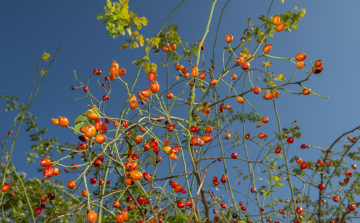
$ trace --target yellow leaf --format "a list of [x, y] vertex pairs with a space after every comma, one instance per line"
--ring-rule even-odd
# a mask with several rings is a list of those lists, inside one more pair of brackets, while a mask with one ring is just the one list
[[176, 78], [179, 82], [179, 78], [181, 77], [177, 76], [176, 77]]
[[122, 50], [123, 49], [127, 48], [129, 45], [130, 44], [123, 44], [120, 49]]
[[281, 80], [282, 80], [283, 76], [283, 74], [279, 74], [276, 78], [276, 79]]
[[273, 31], [272, 34], [271, 32], [269, 36], [271, 37], [275, 36], [274, 35]]
[[42, 76], [45, 75], [47, 71], [44, 69], [43, 68], [40, 72], [41, 77]]
[[45, 52], [44, 52], [41, 58], [39, 59], [42, 59], [46, 61], [49, 61], [50, 54], [49, 54]]
[[272, 64], [272, 63], [268, 61], [269, 62], [264, 63], [263, 61], [263, 67], [271, 66]]
[[276, 84], [275, 85], [273, 81], [269, 81], [269, 85], [272, 87], [278, 86]]

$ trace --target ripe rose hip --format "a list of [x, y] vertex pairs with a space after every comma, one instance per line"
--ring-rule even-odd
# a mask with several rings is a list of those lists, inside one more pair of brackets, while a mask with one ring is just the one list
[[354, 204], [350, 204], [349, 203], [348, 208], [350, 211], [354, 211], [356, 209], [356, 205]]
[[234, 153], [231, 154], [231, 156], [233, 159], [237, 159], [238, 155], [238, 154], [234, 152]]
[[294, 138], [293, 137], [289, 137], [287, 140], [288, 143], [293, 143], [294, 142]]

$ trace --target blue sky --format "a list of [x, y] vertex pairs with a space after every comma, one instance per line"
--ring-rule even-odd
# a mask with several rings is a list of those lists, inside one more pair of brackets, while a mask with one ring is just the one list
[[[48, 137], [58, 137], [61, 142], [77, 141], [70, 131], [52, 125], [51, 118], [61, 115], [69, 118], [70, 122], [87, 109], [88, 100], [74, 101], [73, 99], [83, 96], [82, 90], [73, 91], [69, 88], [77, 83], [71, 70], [77, 70], [78, 78], [85, 82], [94, 67], [106, 71], [112, 60], [119, 62], [120, 66], [127, 69], [125, 80], [130, 82], [137, 69], [130, 63], [144, 55], [143, 49], [132, 50], [128, 49], [121, 51], [120, 47], [124, 42], [122, 37], [115, 39], [109, 36], [103, 23], [96, 20], [95, 13], [102, 12], [106, 1], [74, 1], [70, 3], [65, 1], [6, 1], [1, 3], [0, 12], [0, 52], [1, 74], [0, 91], [8, 95], [18, 95], [21, 101], [27, 101], [35, 64], [34, 59], [39, 58], [45, 50], [52, 55], [59, 45], [63, 46], [42, 85], [30, 111], [38, 116], [38, 125], [49, 129]], [[324, 70], [321, 74], [312, 76], [306, 86], [312, 88], [315, 93], [330, 97], [326, 100], [312, 95], [307, 96], [284, 94], [277, 102], [283, 128], [289, 127], [291, 121], [297, 120], [303, 136], [290, 147], [290, 156], [299, 155], [305, 159], [311, 159], [314, 152], [307, 150], [300, 150], [299, 146], [304, 143], [327, 148], [338, 135], [358, 125], [359, 120], [357, 98], [359, 92], [358, 57], [360, 48], [358, 22], [359, 1], [352, 0], [344, 1], [313, 0], [287, 1], [283, 4], [276, 0], [269, 14], [274, 15], [297, 8], [306, 8], [306, 15], [299, 24], [299, 29], [292, 33], [277, 33], [267, 42], [273, 45], [271, 53], [278, 56], [293, 57], [300, 52], [307, 52], [307, 62], [323, 59]], [[251, 18], [256, 25], [256, 18], [262, 14], [266, 14], [270, 1], [231, 1], [225, 12], [219, 33], [217, 61], [221, 61], [221, 49], [226, 45], [222, 38], [230, 32], [234, 37], [234, 42], [238, 43], [246, 26], [246, 19]], [[212, 3], [204, 1], [186, 1], [167, 23], [178, 24], [178, 30], [183, 42], [195, 43], [203, 36]], [[156, 34], [164, 20], [179, 1], [151, 1], [139, 0], [130, 2], [130, 9], [139, 15], [147, 17], [149, 25], [140, 32], [147, 38]], [[26, 171], [29, 176], [41, 176], [36, 171], [37, 165], [26, 166], [24, 153], [30, 149], [27, 134], [23, 131], [20, 139], [15, 146], [14, 162], [21, 171]], [[274, 125], [263, 126], [261, 130], [271, 133], [276, 131], [275, 118], [271, 103], [266, 104], [260, 97], [248, 96], [262, 114], [266, 113]], [[225, 1], [218, 1], [205, 46], [209, 51], [206, 61], [212, 58], [210, 52], [215, 34], [218, 19]], [[14, 112], [4, 113], [4, 103], [0, 102], [2, 135], [6, 134], [12, 123]], [[109, 113], [116, 115], [122, 105], [121, 100], [125, 96], [118, 92], [108, 106], [113, 108]], [[295, 69], [280, 61], [274, 70], [276, 74], [283, 73], [288, 78]], [[165, 55], [160, 53], [154, 59], [158, 64]], [[141, 89], [148, 85], [148, 81], [140, 80], [139, 84]], [[170, 73], [176, 74], [171, 64]], [[45, 66], [46, 62], [41, 61], [39, 66]], [[255, 41], [249, 48], [255, 48]], [[296, 91], [298, 87], [292, 87], [291, 90]], [[256, 134], [257, 129], [250, 128]]]

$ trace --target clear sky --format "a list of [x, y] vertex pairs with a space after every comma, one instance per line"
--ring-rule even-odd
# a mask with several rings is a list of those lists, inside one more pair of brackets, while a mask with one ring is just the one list
[[[28, 97], [35, 64], [34, 59], [39, 58], [45, 50], [52, 55], [60, 44], [62, 48], [42, 85], [30, 111], [38, 116], [38, 126], [49, 128], [48, 137], [58, 137], [61, 142], [77, 142], [72, 132], [52, 125], [51, 118], [61, 115], [69, 118], [70, 122], [87, 109], [88, 100], [74, 101], [73, 99], [84, 95], [81, 89], [73, 91], [69, 88], [77, 83], [71, 70], [77, 70], [78, 78], [84, 81], [92, 73], [93, 67], [107, 71], [112, 60], [118, 61], [121, 67], [128, 69], [125, 80], [130, 82], [137, 69], [130, 63], [144, 55], [143, 49], [132, 50], [128, 49], [121, 51], [120, 47], [124, 42], [122, 37], [115, 39], [109, 36], [104, 24], [96, 19], [95, 13], [102, 12], [106, 1], [35, 1], [2, 1], [0, 9], [0, 57], [1, 71], [0, 92], [9, 95], [17, 95], [24, 103]], [[299, 155], [305, 159], [310, 159], [315, 153], [311, 151], [298, 149], [302, 143], [327, 147], [342, 133], [358, 125], [359, 121], [357, 97], [359, 93], [358, 83], [360, 79], [357, 67], [359, 63], [357, 56], [360, 49], [358, 22], [358, 11], [360, 7], [360, 1], [352, 0], [341, 1], [329, 0], [285, 0], [284, 4], [276, 0], [269, 14], [274, 15], [297, 8], [306, 8], [306, 16], [299, 22], [299, 29], [292, 33], [277, 33], [267, 42], [272, 44], [272, 55], [287, 57], [293, 57], [300, 52], [306, 52], [308, 56], [307, 62], [323, 59], [324, 70], [321, 74], [312, 76], [306, 86], [312, 88], [315, 93], [330, 97], [326, 100], [312, 95], [306, 96], [285, 94], [278, 100], [278, 107], [283, 127], [289, 127], [292, 120], [297, 120], [303, 136], [290, 147], [290, 156]], [[238, 43], [246, 26], [246, 18], [252, 18], [253, 23], [258, 24], [257, 19], [261, 14], [266, 14], [270, 1], [260, 0], [234, 1], [230, 2], [225, 12], [219, 33], [217, 61], [221, 61], [221, 49], [226, 45], [222, 38], [229, 33], [234, 36], [234, 42]], [[178, 24], [178, 30], [183, 42], [195, 43], [203, 36], [211, 6], [210, 1], [189, 1], [184, 3], [168, 23]], [[156, 34], [162, 23], [179, 1], [152, 1], [138, 0], [130, 2], [130, 10], [148, 19], [148, 25], [140, 31], [146, 38]], [[13, 160], [21, 171], [26, 171], [29, 176], [42, 177], [36, 172], [38, 165], [25, 165], [25, 152], [30, 150], [28, 134], [23, 131], [16, 145]], [[220, 13], [225, 1], [218, 1], [205, 45], [209, 53], [205, 61], [211, 60], [211, 50]], [[272, 133], [276, 131], [275, 118], [271, 102], [267, 105], [259, 98], [251, 97], [254, 106], [259, 108], [262, 114], [269, 112], [268, 116], [274, 125], [265, 126], [260, 130]], [[0, 101], [2, 135], [6, 134], [12, 123], [15, 112], [4, 113], [4, 103]], [[126, 95], [110, 95], [114, 101], [108, 106], [113, 108], [109, 113], [115, 116], [123, 105], [121, 99]], [[285, 64], [276, 66], [275, 74], [283, 74], [289, 78], [295, 69]], [[153, 58], [158, 64], [165, 55], [160, 53]], [[138, 83], [142, 86], [149, 85], [146, 77]], [[165, 68], [160, 68], [158, 74], [165, 73]], [[171, 64], [170, 72], [176, 74]], [[255, 41], [249, 48], [255, 48]], [[292, 87], [291, 90], [296, 91], [298, 87]], [[45, 65], [42, 61], [39, 66]]]

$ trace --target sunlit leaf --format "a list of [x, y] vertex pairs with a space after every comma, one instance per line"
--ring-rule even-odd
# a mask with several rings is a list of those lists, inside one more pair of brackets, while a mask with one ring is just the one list
[[45, 75], [47, 71], [44, 69], [43, 68], [40, 72], [41, 77], [42, 76]]
[[126, 48], [130, 45], [128, 44], [126, 44], [125, 43], [121, 46], [120, 50], [121, 48], [121, 50]]
[[50, 54], [49, 54], [45, 52], [44, 52], [40, 59], [43, 59], [45, 61], [49, 61]]
[[263, 62], [263, 67], [267, 67], [272, 65], [272, 63], [268, 61], [266, 62], [267, 63]]

